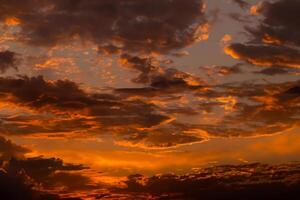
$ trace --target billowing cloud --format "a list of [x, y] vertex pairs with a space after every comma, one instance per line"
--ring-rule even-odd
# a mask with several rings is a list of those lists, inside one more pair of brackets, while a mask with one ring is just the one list
[[126, 52], [162, 52], [164, 53], [181, 48], [207, 38], [208, 30], [208, 23], [204, 13], [204, 5], [202, 0], [186, 0], [188, 1], [175, 0], [171, 1], [167, 0], [158, 1], [142, 0], [127, 0], [121, 2], [117, 0], [108, 1], [104, 0], [101, 1], [97, 0], [88, 1], [80, 0], [75, 2], [68, 0], [43, 1], [29, 0], [23, 1], [22, 3], [4, 0], [0, 8], [1, 12], [0, 19], [4, 20], [13, 17], [19, 21], [21, 29], [19, 34], [20, 40], [35, 45], [51, 46], [69, 41], [77, 37], [85, 41], [91, 41], [95, 43], [99, 46], [99, 50], [109, 53]]

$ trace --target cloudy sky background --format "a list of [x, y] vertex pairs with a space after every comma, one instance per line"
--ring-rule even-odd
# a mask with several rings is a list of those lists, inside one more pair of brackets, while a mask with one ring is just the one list
[[[299, 102], [300, 94], [299, 70], [300, 64], [300, 15], [300, 2], [296, 0], [253, 1], [231, 0], [127, 0], [121, 2], [117, 0], [0, 0], [0, 149], [3, 172], [0, 178], [1, 185], [7, 179], [11, 180], [12, 187], [33, 199], [75, 197], [83, 199], [93, 199], [102, 197], [113, 199], [130, 199], [132, 194], [137, 195], [142, 199], [155, 199], [159, 197], [197, 199], [201, 196], [209, 199], [217, 190], [221, 196], [232, 195], [251, 197], [252, 191], [264, 190], [267, 198], [273, 195], [271, 188], [277, 188], [281, 195], [292, 194], [299, 183], [299, 162], [300, 145], [299, 128], [300, 106]], [[1, 189], [1, 193], [5, 194], [6, 189]], [[213, 186], [205, 188], [209, 182]], [[180, 187], [182, 191], [173, 190]], [[6, 196], [13, 199], [22, 198]], [[224, 186], [229, 183], [229, 189]]]

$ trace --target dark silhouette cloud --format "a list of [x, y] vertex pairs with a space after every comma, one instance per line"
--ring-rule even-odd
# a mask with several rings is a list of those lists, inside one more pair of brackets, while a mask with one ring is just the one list
[[[31, 151], [24, 147], [15, 144], [9, 140], [2, 137], [0, 139], [0, 150], [1, 154], [0, 163], [0, 198], [8, 200], [70, 200], [74, 198], [60, 198], [57, 193], [59, 188], [63, 187], [65, 192], [73, 193], [74, 191], [92, 189], [96, 187], [95, 185], [93, 186], [90, 179], [79, 173], [80, 171], [88, 169], [88, 168], [80, 164], [65, 164], [62, 160], [53, 158], [43, 158], [41, 157], [27, 158], [25, 156], [25, 154]], [[45, 192], [50, 190], [57, 191], [52, 193]]]
[[[2, 170], [0, 172], [0, 196], [2, 199], [11, 200], [64, 200], [61, 198], [59, 198], [59, 196], [55, 194], [52, 194], [35, 190], [33, 187], [32, 183], [28, 179], [27, 177], [21, 174], [17, 175], [12, 175]], [[66, 200], [71, 200], [69, 199], [63, 199]]]
[[89, 178], [82, 174], [82, 170], [89, 169], [85, 166], [80, 164], [77, 165], [73, 164], [65, 164], [61, 159], [51, 158], [33, 157], [35, 158], [18, 159], [12, 158], [9, 162], [5, 164], [4, 169], [10, 174], [17, 174], [22, 171], [24, 173], [29, 177], [37, 184], [39, 184], [45, 189], [55, 190], [61, 186], [63, 186], [63, 190], [66, 192], [72, 192], [80, 190], [92, 189], [96, 187]]
[[167, 174], [148, 177], [138, 174], [129, 176], [127, 181], [125, 181], [126, 187], [123, 192], [130, 192], [134, 194], [144, 193], [156, 198], [163, 199], [219, 199], [217, 200], [242, 199], [250, 200], [257, 199], [295, 199], [299, 194], [299, 164], [295, 163], [278, 165], [266, 165], [256, 163], [258, 164], [236, 165], [238, 166], [229, 165], [206, 168], [193, 173], [183, 175]]

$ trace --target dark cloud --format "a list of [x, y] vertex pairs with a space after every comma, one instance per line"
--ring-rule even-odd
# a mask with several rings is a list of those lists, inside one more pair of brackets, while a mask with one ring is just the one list
[[300, 68], [300, 53], [297, 49], [282, 46], [264, 45], [252, 45], [235, 43], [230, 45], [225, 48], [225, 52], [233, 57], [237, 59], [244, 60], [249, 63], [254, 65], [263, 66], [267, 66], [271, 67], [275, 66], [279, 66], [291, 68]]
[[30, 107], [38, 109], [48, 105], [53, 105], [57, 108], [72, 109], [79, 109], [84, 107], [84, 103], [88, 103], [90, 100], [79, 88], [74, 82], [60, 80], [53, 83], [45, 81], [42, 76], [29, 78], [25, 76], [18, 78], [0, 78], [0, 91], [4, 97], [6, 93], [13, 96], [12, 102], [23, 104]]
[[[91, 135], [108, 133], [113, 134], [132, 134], [140, 131], [138, 129], [150, 129], [170, 120], [170, 117], [162, 112], [158, 107], [153, 104], [145, 102], [141, 100], [130, 100], [110, 94], [92, 93], [90, 94], [80, 89], [78, 85], [73, 82], [65, 80], [52, 81], [52, 82], [44, 80], [43, 77], [21, 77], [17, 78], [0, 78], [0, 90], [1, 96], [0, 101], [9, 102], [23, 108], [39, 112], [39, 114], [7, 116], [2, 116], [0, 129], [4, 135], [43, 135], [55, 136], [60, 134], [64, 137], [72, 137], [77, 134], [78, 136], [87, 134]], [[128, 133], [129, 129], [133, 133]]]
[[[0, 83], [1, 100], [5, 102], [9, 100], [10, 103], [35, 111], [42, 111], [47, 114], [26, 115], [2, 116], [0, 129], [4, 135], [29, 135], [57, 137], [92, 137], [96, 135], [111, 134], [119, 144], [147, 148], [168, 148], [180, 145], [205, 141], [211, 137], [244, 137], [268, 135], [277, 133], [288, 129], [298, 124], [300, 108], [295, 104], [297, 98], [285, 102], [288, 95], [284, 95], [289, 88], [296, 87], [299, 83], [295, 82], [280, 84], [262, 84], [246, 83], [238, 85], [221, 85], [211, 88], [189, 85], [185, 78], [190, 76], [177, 72], [164, 72], [156, 76], [150, 76], [149, 86], [142, 88], [117, 89], [112, 94], [98, 93], [87, 93], [74, 83], [69, 81], [47, 81], [40, 77], [1, 78]], [[218, 109], [224, 109], [224, 114], [219, 117], [218, 121], [213, 123], [203, 122], [182, 122], [179, 117], [193, 116], [205, 119], [207, 115], [218, 112]], [[172, 103], [179, 100], [177, 95], [188, 91], [193, 91], [188, 95], [193, 95], [193, 101], [191, 105], [180, 105]], [[148, 97], [158, 97], [157, 104], [148, 103]], [[160, 106], [160, 103], [170, 103], [170, 106]], [[158, 79], [160, 83], [154, 82]]]
[[1, 160], [5, 160], [9, 159], [13, 157], [23, 157], [24, 155], [25, 154], [30, 152], [30, 150], [24, 147], [20, 146], [17, 145], [13, 143], [9, 140], [5, 139], [4, 137], [0, 136], [0, 158]]
[[152, 76], [159, 73], [161, 67], [153, 64], [153, 58], [149, 57], [142, 58], [137, 56], [133, 56], [128, 54], [122, 54], [120, 58], [120, 62], [123, 67], [134, 70], [135, 71], [140, 72], [139, 76], [131, 81], [133, 81], [133, 82], [146, 84], [151, 82], [151, 76]]
[[246, 44], [231, 44], [224, 49], [226, 53], [236, 59], [243, 60], [251, 64], [260, 66], [271, 67], [279, 67], [299, 68], [300, 60], [299, 61], [300, 54], [299, 49], [300, 22], [299, 17], [300, 2], [297, 0], [281, 0], [277, 1], [271, 2], [266, 1], [253, 7], [253, 10], [257, 10], [255, 14], [263, 15], [262, 16], [257, 27], [244, 27], [251, 38]]
[[0, 9], [1, 13], [0, 18], [15, 17], [20, 20], [21, 31], [19, 35], [21, 40], [34, 45], [44, 45], [49, 46], [67, 42], [76, 37], [78, 37], [85, 41], [91, 41], [99, 45], [99, 50], [110, 53], [115, 53], [120, 51], [141, 52], [157, 52], [164, 53], [184, 47], [202, 39], [207, 33], [206, 27], [207, 21], [203, 9], [203, 4], [201, 0], [185, 0], [187, 1], [175, 0], [171, 1], [167, 0], [156, 1], [146, 0], [127, 0], [121, 2], [117, 0], [93, 0], [89, 1], [79, 0], [74, 1], [66, 0], [57, 0], [53, 1], [45, 0], [40, 1], [32, 0], [27, 0], [20, 3], [16, 1], [2, 0]]
[[[30, 116], [32, 115], [20, 115], [14, 116], [10, 116], [0, 117], [1, 124], [0, 129], [1, 133], [7, 135], [35, 135], [37, 136], [41, 134], [47, 134], [50, 136], [60, 135], [57, 133], [61, 133], [62, 136], [66, 137], [65, 133], [78, 132], [87, 132], [84, 130], [89, 130], [93, 129], [93, 126], [88, 119], [80, 117], [76, 117], [72, 119], [66, 119], [66, 116], [57, 116], [54, 118], [50, 116], [36, 115]], [[76, 131], [75, 129], [76, 126]]]
[[191, 74], [180, 71], [174, 68], [168, 68], [161, 65], [161, 62], [151, 57], [147, 57], [143, 58], [126, 54], [123, 54], [120, 61], [123, 67], [127, 68], [132, 69], [140, 73], [137, 77], [133, 79], [133, 82], [143, 84], [148, 87], [142, 88], [119, 88], [114, 91], [121, 93], [129, 93], [140, 95], [142, 94], [147, 95], [152, 95], [156, 96], [159, 94], [164, 95], [170, 93], [180, 93], [186, 91], [196, 90], [202, 88], [202, 83], [201, 79]]
[[271, 43], [284, 44], [288, 44], [298, 46], [300, 45], [300, 41], [299, 37], [300, 33], [300, 15], [299, 11], [300, 7], [300, 2], [297, 0], [279, 0], [273, 2], [267, 1], [263, 2], [263, 4], [259, 6], [258, 12], [264, 16], [264, 18], [260, 25], [257, 29], [250, 29], [258, 40], [264, 40], [267, 42]]
[[113, 99], [102, 98], [104, 96], [100, 94], [88, 94], [81, 89], [79, 87], [76, 83], [66, 80], [60, 80], [52, 82], [44, 80], [42, 76], [29, 78], [30, 77], [10, 78], [0, 78], [0, 91], [2, 95], [2, 99], [7, 100], [7, 98], [13, 103], [23, 106], [42, 111], [47, 111], [56, 114], [65, 114], [69, 112], [72, 114], [80, 114], [84, 116], [91, 116], [99, 119], [101, 124], [121, 125], [124, 124], [139, 124], [143, 126], [153, 126], [169, 118], [165, 116], [161, 116], [155, 112], [155, 108], [153, 105], [145, 103], [141, 101], [129, 101], [115, 97]]
[[4, 73], [9, 69], [11, 68], [17, 70], [17, 60], [18, 60], [15, 52], [9, 51], [1, 51], [0, 54], [0, 73]]
[[55, 158], [51, 158], [35, 157], [31, 158], [19, 159], [13, 158], [4, 164], [3, 168], [9, 176], [14, 177], [19, 174], [23, 174], [23, 176], [28, 178], [35, 186], [39, 185], [40, 190], [55, 191], [55, 193], [59, 192], [71, 195], [77, 191], [81, 191], [92, 190], [100, 187], [100, 184], [95, 183], [88, 177], [83, 174], [83, 170], [89, 169], [81, 164], [65, 164], [62, 160]]
[[0, 150], [1, 154], [0, 163], [0, 198], [8, 200], [59, 200], [66, 199], [71, 200], [71, 198], [60, 198], [57, 194], [45, 192], [46, 191], [52, 190], [57, 192], [59, 188], [63, 187], [65, 192], [71, 192], [95, 188], [92, 184], [90, 179], [79, 173], [88, 168], [80, 164], [65, 164], [62, 160], [53, 158], [44, 158], [40, 157], [30, 158], [25, 158], [24, 154], [30, 152], [30, 150], [21, 146], [19, 146], [2, 137], [0, 139]]
[[[95, 187], [89, 177], [87, 177], [81, 174], [80, 171], [88, 167], [81, 165], [68, 164], [64, 164], [62, 160], [56, 159], [50, 158], [52, 159], [38, 158], [28, 158], [25, 160], [11, 160], [7, 168], [8, 171], [14, 170], [14, 174], [15, 173], [20, 170], [24, 170], [27, 175], [33, 179], [38, 183], [42, 184], [45, 189], [54, 189], [63, 186], [64, 190], [69, 192], [73, 192], [77, 190], [84, 190], [96, 188]], [[79, 171], [78, 173], [69, 173], [73, 171]]]
[[[105, 193], [92, 194], [88, 197], [111, 199], [203, 199], [243, 199], [249, 200], [256, 199], [295, 199], [299, 194], [299, 163], [291, 163], [276, 165], [259, 164], [259, 163], [240, 165], [224, 165], [198, 169], [197, 171], [182, 175], [170, 174], [165, 174], [148, 177], [138, 174], [128, 176], [126, 181], [123, 181], [124, 187], [109, 187]], [[16, 174], [0, 171], [0, 193], [2, 197], [8, 200], [62, 200], [81, 199], [79, 198], [61, 198], [57, 195], [34, 190], [33, 188], [34, 182], [23, 173]], [[83, 192], [81, 195], [86, 196]], [[14, 192], [16, 190], [19, 192]]]
[[27, 177], [22, 174], [18, 174], [12, 175], [2, 170], [0, 172], [0, 195], [1, 199], [12, 200], [63, 200], [57, 195], [39, 191], [35, 190], [33, 184]]
[[254, 72], [254, 73], [259, 74], [270, 75], [268, 76], [279, 75], [288, 74], [289, 72], [288, 70], [284, 69], [279, 66], [280, 67], [272, 67], [266, 68], [262, 70]]
[[299, 163], [291, 163], [293, 164], [271, 165], [258, 164], [236, 165], [238, 166], [229, 165], [206, 168], [193, 173], [183, 175], [167, 174], [150, 177], [146, 177], [138, 174], [129, 176], [127, 181], [125, 181], [126, 187], [123, 191], [124, 193], [129, 192], [135, 194], [145, 193], [153, 197], [161, 199], [218, 199], [223, 200], [228, 199], [244, 199], [248, 200], [257, 199], [295, 199], [299, 194], [298, 188], [300, 183], [299, 174]]
[[296, 100], [299, 101], [300, 93], [300, 86], [293, 86], [289, 88], [285, 91], [279, 94], [278, 97], [280, 101], [287, 103], [292, 100]]

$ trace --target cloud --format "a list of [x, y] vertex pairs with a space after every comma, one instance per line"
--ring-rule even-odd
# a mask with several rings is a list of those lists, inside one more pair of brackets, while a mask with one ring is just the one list
[[121, 2], [119, 0], [105, 1], [92, 0], [90, 1], [79, 0], [75, 2], [67, 0], [57, 0], [53, 1], [45, 0], [41, 1], [27, 0], [21, 3], [14, 1], [5, 0], [0, 8], [1, 13], [0, 19], [4, 20], [10, 17], [16, 18], [20, 23], [21, 30], [19, 34], [20, 40], [33, 45], [51, 46], [68, 42], [76, 37], [86, 41], [91, 41], [98, 45], [100, 51], [109, 53], [126, 52], [151, 52], [166, 53], [186, 46], [207, 38], [208, 30], [208, 23], [203, 9], [204, 3], [200, 0], [186, 0], [188, 1], [175, 0], [171, 1], [165, 0], [154, 2], [150, 0], [129, 0]]
[[57, 195], [44, 192], [38, 191], [34, 189], [32, 183], [26, 177], [21, 174], [17, 175], [12, 175], [2, 170], [0, 172], [0, 195], [2, 199], [13, 200], [63, 200]]
[[1, 51], [0, 54], [0, 73], [4, 73], [9, 69], [11, 68], [17, 70], [17, 59], [18, 61], [16, 53], [11, 51], [5, 50], [7, 51]]
[[137, 132], [141, 129], [148, 131], [160, 126], [161, 124], [166, 123], [171, 119], [168, 115], [163, 113], [156, 105], [139, 100], [129, 100], [113, 94], [97, 93], [87, 93], [81, 89], [73, 82], [67, 80], [49, 81], [44, 80], [43, 77], [21, 77], [17, 78], [0, 78], [0, 89], [1, 95], [0, 100], [17, 106], [23, 109], [29, 109], [30, 113], [11, 116], [7, 115], [1, 117], [2, 124], [0, 130], [7, 135], [43, 135], [53, 136], [61, 134], [63, 137], [67, 137], [90, 135], [91, 138], [94, 134], [100, 135], [104, 133], [109, 133], [113, 135], [126, 134], [132, 134]]
[[166, 174], [147, 177], [138, 174], [129, 176], [125, 183], [127, 188], [118, 190], [125, 193], [131, 193], [131, 195], [135, 195], [143, 193], [151, 196], [169, 199], [218, 199], [222, 200], [229, 199], [283, 199], [288, 198], [293, 199], [299, 195], [298, 187], [300, 182], [299, 177], [299, 163], [295, 163], [278, 165], [269, 165], [254, 163], [255, 164], [239, 165], [229, 165], [219, 166], [201, 169], [196, 172], [184, 175]]
[[24, 147], [20, 146], [17, 145], [13, 143], [9, 140], [5, 139], [4, 137], [0, 136], [0, 158], [1, 160], [5, 160], [9, 159], [13, 157], [24, 157], [24, 153], [25, 154], [30, 152], [30, 150]]
[[270, 76], [276, 75], [279, 74], [277, 75], [288, 74], [289, 72], [289, 71], [283, 68], [279, 67], [269, 67], [271, 68], [266, 68], [260, 71], [253, 72], [257, 74], [262, 74]]
[[135, 92], [138, 94], [142, 94], [144, 89], [144, 93], [149, 95], [149, 92], [154, 94], [157, 93], [167, 94], [168, 93], [180, 93], [180, 92], [196, 90], [202, 87], [203, 81], [199, 78], [191, 74], [184, 72], [178, 70], [174, 68], [169, 68], [162, 66], [160, 61], [155, 58], [151, 57], [142, 57], [134, 56], [127, 54], [123, 54], [120, 59], [120, 63], [121, 63], [123, 67], [134, 70], [140, 73], [137, 77], [132, 80], [133, 82], [146, 85], [148, 87], [142, 88], [120, 88], [116, 89], [117, 92], [126, 93], [130, 93]]
[[279, 66], [283, 67], [294, 68], [300, 68], [300, 52], [297, 50], [292, 48], [280, 46], [264, 45], [249, 45], [236, 43], [228, 46], [224, 49], [226, 53], [236, 59], [243, 60], [251, 64], [260, 66], [269, 67]]
[[[1, 133], [6, 135], [25, 136], [34, 136], [38, 137], [44, 134], [53, 137], [70, 137], [74, 136], [74, 134], [79, 132], [84, 133], [91, 130], [94, 126], [89, 122], [91, 121], [83, 117], [75, 117], [68, 119], [64, 116], [49, 116], [41, 114], [32, 115], [30, 114], [24, 114], [26, 115], [18, 114], [20, 115], [12, 116], [8, 115], [6, 116], [0, 117], [1, 125], [0, 129]], [[65, 135], [69, 132], [69, 136]]]
[[[32, 151], [24, 147], [19, 146], [10, 141], [0, 136], [0, 150], [1, 154], [0, 163], [0, 197], [4, 199], [10, 200], [62, 200], [62, 199], [66, 200], [70, 198], [60, 198], [57, 193], [63, 191], [70, 194], [76, 191], [81, 190], [94, 189], [96, 186], [92, 183], [91, 179], [81, 174], [83, 170], [88, 170], [86, 166], [79, 164], [66, 164], [61, 159], [36, 157], [26, 159], [25, 154]], [[97, 187], [101, 187], [98, 184]]]
[[[291, 128], [298, 124], [298, 117], [300, 110], [296, 105], [297, 97], [291, 101], [284, 101], [283, 95], [290, 88], [295, 87], [300, 84], [296, 82], [277, 84], [264, 84], [244, 83], [237, 85], [221, 85], [214, 87], [193, 86], [188, 80], [191, 75], [167, 69], [155, 75], [149, 75], [149, 86], [141, 88], [125, 88], [113, 89], [112, 93], [88, 93], [83, 90], [75, 83], [67, 80], [47, 81], [40, 77], [0, 78], [1, 101], [10, 103], [24, 109], [29, 109], [29, 113], [11, 116], [7, 115], [1, 117], [1, 130], [4, 135], [26, 135], [38, 137], [61, 137], [61, 138], [102, 136], [104, 134], [111, 134], [117, 144], [145, 148], [168, 148], [180, 145], [202, 142], [214, 137], [249, 137], [275, 134]], [[185, 104], [183, 95], [190, 95], [191, 100]], [[184, 102], [178, 106], [178, 101]], [[158, 85], [156, 80], [162, 81]], [[194, 120], [186, 120], [187, 117]], [[210, 116], [215, 120], [209, 120]]]
[[243, 60], [254, 65], [266, 67], [276, 67], [299, 68], [300, 64], [299, 55], [300, 55], [299, 48], [300, 23], [299, 16], [300, 3], [296, 0], [278, 0], [280, 1], [269, 2], [265, 1], [254, 7], [256, 15], [260, 15], [263, 17], [258, 19], [258, 24], [255, 28], [247, 26], [245, 28], [250, 37], [251, 37], [248, 42], [244, 44], [238, 43], [234, 43], [224, 48], [225, 53], [236, 59]]
[[[89, 168], [85, 166], [80, 164], [66, 164], [60, 159], [55, 158], [51, 158], [33, 157], [34, 158], [18, 159], [13, 158], [5, 164], [4, 169], [10, 174], [17, 174], [22, 171], [24, 173], [29, 177], [37, 184], [41, 185], [44, 190], [61, 190], [65, 192], [72, 193], [79, 190], [84, 190], [97, 188], [89, 177], [83, 175], [83, 171]], [[62, 189], [58, 188], [62, 187]]]
[[178, 123], [174, 121], [174, 122], [169, 123], [153, 129], [145, 130], [132, 130], [134, 131], [126, 130], [130, 132], [128, 133], [119, 134], [119, 138], [117, 138], [117, 144], [125, 146], [138, 147], [148, 149], [156, 149], [173, 148], [178, 146], [191, 144], [198, 143], [202, 142], [206, 140], [205, 133], [199, 129], [193, 127], [188, 125]]
[[0, 91], [2, 94], [2, 100], [6, 101], [10, 99], [10, 102], [20, 106], [22, 106], [41, 111], [47, 111], [54, 114], [64, 114], [79, 115], [96, 118], [104, 125], [140, 124], [144, 126], [152, 126], [158, 124], [162, 121], [168, 119], [168, 117], [157, 114], [153, 105], [136, 100], [128, 101], [113, 96], [98, 94], [89, 94], [80, 89], [76, 83], [66, 80], [60, 80], [52, 82], [44, 80], [42, 76], [29, 78], [25, 76], [18, 78], [0, 78]]
[[259, 13], [264, 17], [261, 23], [257, 29], [252, 29], [253, 33], [257, 39], [265, 40], [267, 42], [272, 43], [283, 44], [287, 44], [295, 46], [300, 46], [300, 41], [299, 37], [300, 33], [300, 16], [299, 12], [300, 6], [300, 2], [297, 0], [277, 0], [279, 1], [270, 2], [266, 1], [261, 4], [259, 8]]
[[[218, 117], [217, 120], [212, 123], [207, 122], [196, 125], [197, 128], [206, 131], [209, 136], [214, 137], [255, 137], [280, 133], [299, 125], [299, 114], [300, 110], [297, 102], [300, 100], [296, 94], [285, 94], [292, 88], [297, 88], [300, 82], [296, 81], [292, 82], [273, 84], [258, 84], [247, 82], [239, 84], [226, 84], [218, 86], [219, 90], [208, 91], [207, 93], [198, 93], [200, 98], [207, 99], [200, 105], [205, 108], [212, 107], [209, 112], [225, 104], [221, 102], [231, 102], [233, 103], [228, 105], [229, 112], [225, 113], [222, 117]], [[228, 101], [231, 99], [226, 99], [225, 96], [230, 97], [234, 101]], [[208, 102], [212, 102], [211, 106]], [[219, 99], [221, 101], [215, 101]]]
[[232, 66], [220, 66], [216, 65], [208, 66], [204, 66], [200, 67], [200, 70], [203, 70], [207, 75], [207, 76], [211, 77], [217, 75], [222, 76], [226, 76], [238, 74], [240, 74], [244, 71], [240, 68], [244, 65], [242, 63], [238, 63]]

